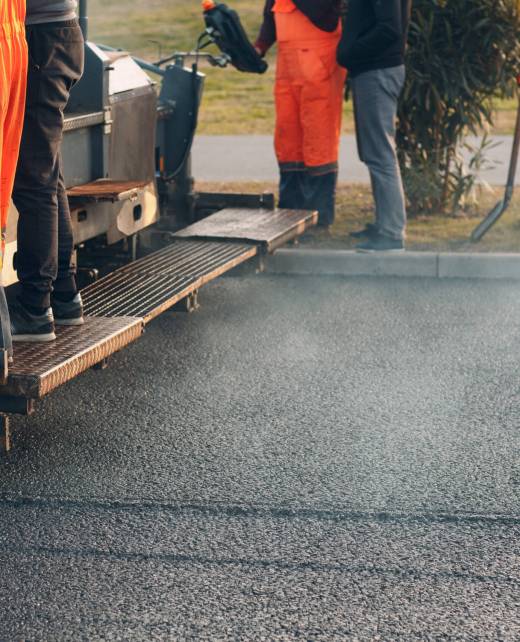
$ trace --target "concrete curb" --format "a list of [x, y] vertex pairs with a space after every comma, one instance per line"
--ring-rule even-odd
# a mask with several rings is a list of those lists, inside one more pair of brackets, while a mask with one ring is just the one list
[[349, 250], [317, 250], [296, 248], [280, 250], [266, 262], [266, 272], [271, 274], [348, 276], [378, 276], [409, 277], [520, 280], [520, 254], [493, 253], [485, 254], [470, 253], [466, 254], [455, 253], [416, 252], [373, 254], [364, 254]]

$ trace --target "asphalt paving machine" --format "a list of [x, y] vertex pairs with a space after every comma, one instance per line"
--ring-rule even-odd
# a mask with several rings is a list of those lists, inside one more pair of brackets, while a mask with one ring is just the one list
[[[90, 367], [103, 366], [109, 356], [140, 336], [146, 323], [165, 310], [181, 303], [188, 312], [196, 308], [199, 287], [242, 263], [268, 254], [317, 223], [317, 212], [276, 210], [273, 194], [220, 194], [195, 192], [189, 159], [205, 80], [198, 64], [203, 60], [217, 67], [231, 66], [243, 72], [263, 73], [268, 67], [249, 42], [236, 13], [224, 4], [204, 0], [204, 27], [193, 52], [178, 52], [155, 62], [141, 60], [124, 51], [88, 40], [87, 0], [80, 0], [80, 23], [85, 36], [85, 73], [73, 90], [65, 116], [63, 162], [80, 272], [87, 285], [82, 289], [87, 323], [79, 328], [57, 328], [57, 340], [49, 344], [16, 344], [13, 366], [0, 373], [0, 449], [9, 449], [9, 414], [32, 414], [36, 401]], [[16, 285], [16, 235], [17, 211], [10, 211], [3, 276], [5, 286]], [[159, 238], [160, 249], [149, 250]], [[215, 53], [207, 53], [208, 46], [215, 45]]]
[[[236, 13], [225, 5], [206, 0], [204, 4], [205, 27], [193, 52], [177, 52], [159, 61], [149, 62], [133, 57], [127, 52], [88, 41], [87, 0], [80, 1], [80, 22], [86, 38], [85, 74], [73, 91], [66, 113], [63, 149], [64, 170], [72, 212], [75, 241], [79, 248], [88, 249], [87, 242], [97, 238], [97, 245], [113, 246], [126, 238], [134, 251], [138, 233], [160, 221], [160, 228], [172, 230], [226, 205], [257, 205], [272, 204], [272, 199], [214, 196], [194, 193], [190, 164], [190, 152], [197, 125], [198, 110], [203, 91], [204, 75], [198, 71], [201, 59], [220, 67], [232, 66], [244, 72], [262, 73], [268, 68], [249, 42]], [[14, 206], [9, 217], [5, 266], [3, 274], [4, 284], [9, 285], [16, 281], [13, 258], [16, 252], [16, 232], [17, 214]], [[204, 51], [211, 44], [217, 45], [219, 54], [211, 54]]]

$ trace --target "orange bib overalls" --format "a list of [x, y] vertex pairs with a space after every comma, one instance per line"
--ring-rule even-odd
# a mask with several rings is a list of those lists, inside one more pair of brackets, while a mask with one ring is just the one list
[[27, 49], [25, 37], [25, 0], [0, 0], [0, 223], [1, 227], [0, 268], [4, 253], [7, 216], [17, 164], [19, 148], [23, 125], [27, 76]]
[[324, 32], [317, 27], [301, 12], [297, 9], [292, 0], [277, 0], [273, 9], [275, 17], [278, 53], [275, 92], [276, 114], [275, 149], [281, 171], [305, 169], [311, 174], [318, 175], [337, 171], [337, 166], [346, 71], [336, 63], [336, 50], [341, 34], [341, 22], [334, 33]]

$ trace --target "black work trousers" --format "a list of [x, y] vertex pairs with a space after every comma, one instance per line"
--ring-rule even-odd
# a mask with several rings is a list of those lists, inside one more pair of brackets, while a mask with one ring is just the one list
[[73, 238], [69, 207], [62, 171], [61, 148], [63, 133], [64, 110], [68, 102], [71, 88], [81, 78], [84, 61], [84, 40], [76, 20], [28, 26], [26, 31], [29, 50], [28, 85], [24, 126], [13, 195], [13, 199], [19, 214], [16, 266], [21, 286], [21, 301], [34, 307], [49, 307], [51, 291], [74, 294], [76, 292], [75, 267], [72, 263]]

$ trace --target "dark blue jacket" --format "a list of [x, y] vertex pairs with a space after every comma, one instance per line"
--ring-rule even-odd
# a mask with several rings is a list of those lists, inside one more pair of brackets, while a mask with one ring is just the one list
[[403, 65], [411, 12], [412, 0], [349, 0], [344, 30], [338, 49], [338, 63], [349, 70], [351, 77], [367, 71]]

